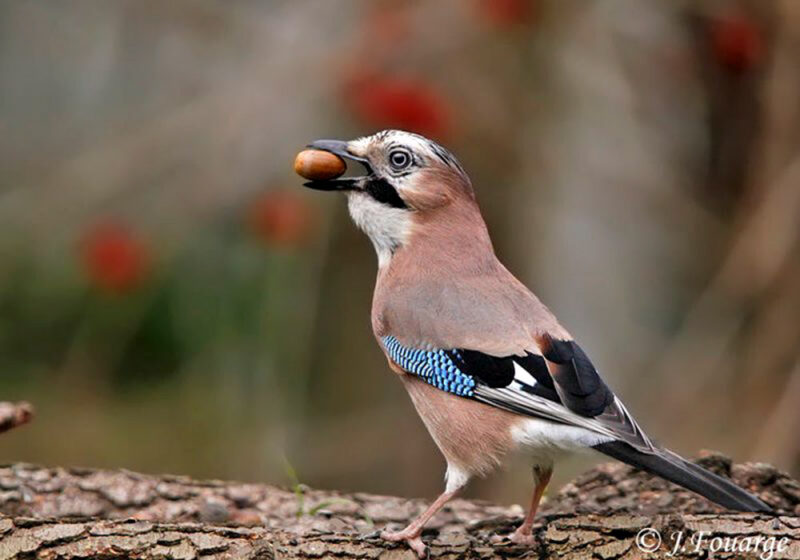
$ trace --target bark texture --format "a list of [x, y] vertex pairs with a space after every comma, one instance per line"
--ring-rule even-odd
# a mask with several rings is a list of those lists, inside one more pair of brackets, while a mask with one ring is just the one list
[[[149, 476], [126, 471], [50, 468], [19, 464], [0, 467], [0, 559], [13, 558], [73, 559], [312, 558], [415, 558], [404, 546], [385, 543], [377, 537], [380, 527], [404, 525], [425, 506], [425, 501], [364, 494], [348, 494], [299, 488], [294, 491], [263, 485], [216, 481], [201, 481], [175, 476]], [[708, 455], [700, 462], [746, 487], [776, 508], [777, 516], [725, 513], [702, 499], [669, 484], [619, 464], [601, 465], [562, 488], [546, 502], [536, 532], [536, 546], [514, 546], [504, 537], [520, 522], [523, 511], [519, 506], [504, 507], [459, 499], [435, 518], [424, 537], [433, 558], [596, 558], [606, 560], [644, 558], [800, 558], [800, 485], [784, 474], [764, 464], [733, 465], [720, 455]], [[659, 532], [663, 543], [653, 552], [643, 551], [637, 544], [637, 535], [645, 548], [655, 546], [655, 533], [640, 533], [649, 528]], [[672, 556], [676, 538], [682, 538], [680, 550]]]

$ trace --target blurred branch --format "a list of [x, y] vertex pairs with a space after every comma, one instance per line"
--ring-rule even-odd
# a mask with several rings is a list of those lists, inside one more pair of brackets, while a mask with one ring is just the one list
[[758, 438], [758, 444], [753, 455], [761, 457], [779, 464], [790, 464], [800, 458], [800, 439], [797, 434], [797, 426], [800, 426], [800, 382], [800, 361], [799, 359], [793, 371], [781, 393], [782, 397], [774, 408], [774, 412], [766, 421], [762, 430], [762, 436]]
[[[797, 70], [796, 57], [800, 24], [797, 2], [777, 2], [773, 45], [774, 55], [760, 82], [758, 97], [761, 101], [760, 134], [748, 158], [748, 194], [740, 202], [739, 223], [731, 240], [728, 252], [716, 274], [689, 309], [683, 326], [666, 351], [660, 365], [660, 379], [675, 390], [670, 402], [689, 403], [698, 395], [707, 396], [713, 383], [737, 368], [744, 356], [765, 350], [754, 346], [758, 340], [781, 338], [771, 331], [739, 338], [765, 296], [774, 291], [782, 275], [793, 262], [798, 242], [800, 214], [800, 158], [796, 152], [795, 132], [800, 118], [795, 101], [800, 90], [800, 74]], [[759, 371], [743, 371], [739, 384], [744, 386], [756, 375], [759, 379], [784, 377], [785, 369], [770, 371], [761, 359]], [[672, 382], [677, 371], [691, 371], [678, 386]], [[779, 325], [780, 330], [789, 326]]]
[[23, 401], [18, 403], [6, 402], [0, 402], [0, 433], [4, 432], [25, 424], [31, 421], [34, 414], [34, 410], [31, 404]]
[[[748, 301], [767, 290], [790, 256], [797, 239], [797, 227], [800, 204], [800, 158], [796, 158], [787, 168], [781, 177], [766, 189], [761, 203], [749, 213], [743, 225], [731, 244], [731, 248], [719, 271], [691, 308], [683, 327], [666, 352], [662, 367], [664, 373], [682, 369], [687, 362], [702, 359], [718, 361], [746, 317], [747, 306], [730, 306], [730, 300]], [[717, 370], [707, 363], [694, 369], [692, 392]], [[672, 379], [667, 374], [664, 379]]]

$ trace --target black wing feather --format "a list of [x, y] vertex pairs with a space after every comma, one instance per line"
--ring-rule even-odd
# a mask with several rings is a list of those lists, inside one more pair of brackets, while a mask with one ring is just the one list
[[[478, 351], [463, 349], [448, 351], [448, 356], [461, 371], [473, 377], [484, 386], [492, 388], [502, 388], [509, 387], [516, 382], [517, 388], [527, 393], [540, 396], [558, 403], [561, 401], [543, 357], [536, 354], [528, 353], [524, 356], [516, 356], [496, 357]], [[534, 380], [533, 384], [516, 381], [516, 374], [515, 363], [519, 365], [529, 373]]]
[[[516, 388], [531, 394], [538, 395], [563, 405], [572, 412], [585, 417], [595, 417], [603, 413], [614, 401], [614, 395], [604, 382], [583, 350], [574, 341], [546, 338], [544, 356], [528, 352], [525, 356], [513, 356], [497, 357], [474, 350], [464, 349], [449, 351], [448, 355], [461, 371], [472, 376], [488, 388], [508, 388], [516, 381]], [[530, 374], [534, 381], [530, 383], [519, 381], [516, 376], [515, 363]]]
[[478, 351], [463, 349], [456, 351], [449, 351], [448, 355], [461, 371], [474, 377], [489, 387], [495, 388], [508, 386], [514, 380], [514, 364], [513, 357], [495, 357]]
[[550, 370], [563, 404], [572, 411], [585, 417], [594, 417], [603, 413], [614, 401], [614, 395], [604, 382], [588, 357], [578, 344], [571, 340], [561, 340], [545, 337], [544, 358], [552, 364]]

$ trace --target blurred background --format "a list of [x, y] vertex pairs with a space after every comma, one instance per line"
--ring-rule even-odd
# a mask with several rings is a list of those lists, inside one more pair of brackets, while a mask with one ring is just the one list
[[[742, 460], [763, 460], [800, 475], [800, 3], [793, 0], [713, 1], [570, 0], [328, 1], [95, 0], [0, 3], [0, 400], [30, 400], [39, 412], [33, 424], [1, 436], [0, 460], [106, 467], [289, 484], [293, 475], [311, 486], [428, 497], [441, 490], [444, 463], [371, 336], [369, 312], [377, 261], [368, 240], [350, 224], [342, 197], [304, 190], [291, 168], [295, 152], [317, 137], [348, 139], [393, 126], [436, 138], [455, 152], [471, 175], [501, 259], [558, 314], [651, 435], [688, 456], [710, 447]], [[502, 475], [473, 484], [467, 495], [526, 504], [530, 472], [521, 462]], [[559, 485], [598, 459], [589, 456], [568, 461], [555, 480]]]

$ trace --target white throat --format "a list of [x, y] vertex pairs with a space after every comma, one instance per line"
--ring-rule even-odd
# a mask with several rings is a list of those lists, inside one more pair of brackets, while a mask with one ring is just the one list
[[390, 207], [377, 201], [364, 192], [351, 191], [347, 193], [349, 212], [354, 222], [371, 240], [377, 253], [379, 267], [383, 267], [389, 263], [394, 252], [406, 242], [411, 229], [411, 216], [408, 210]]

